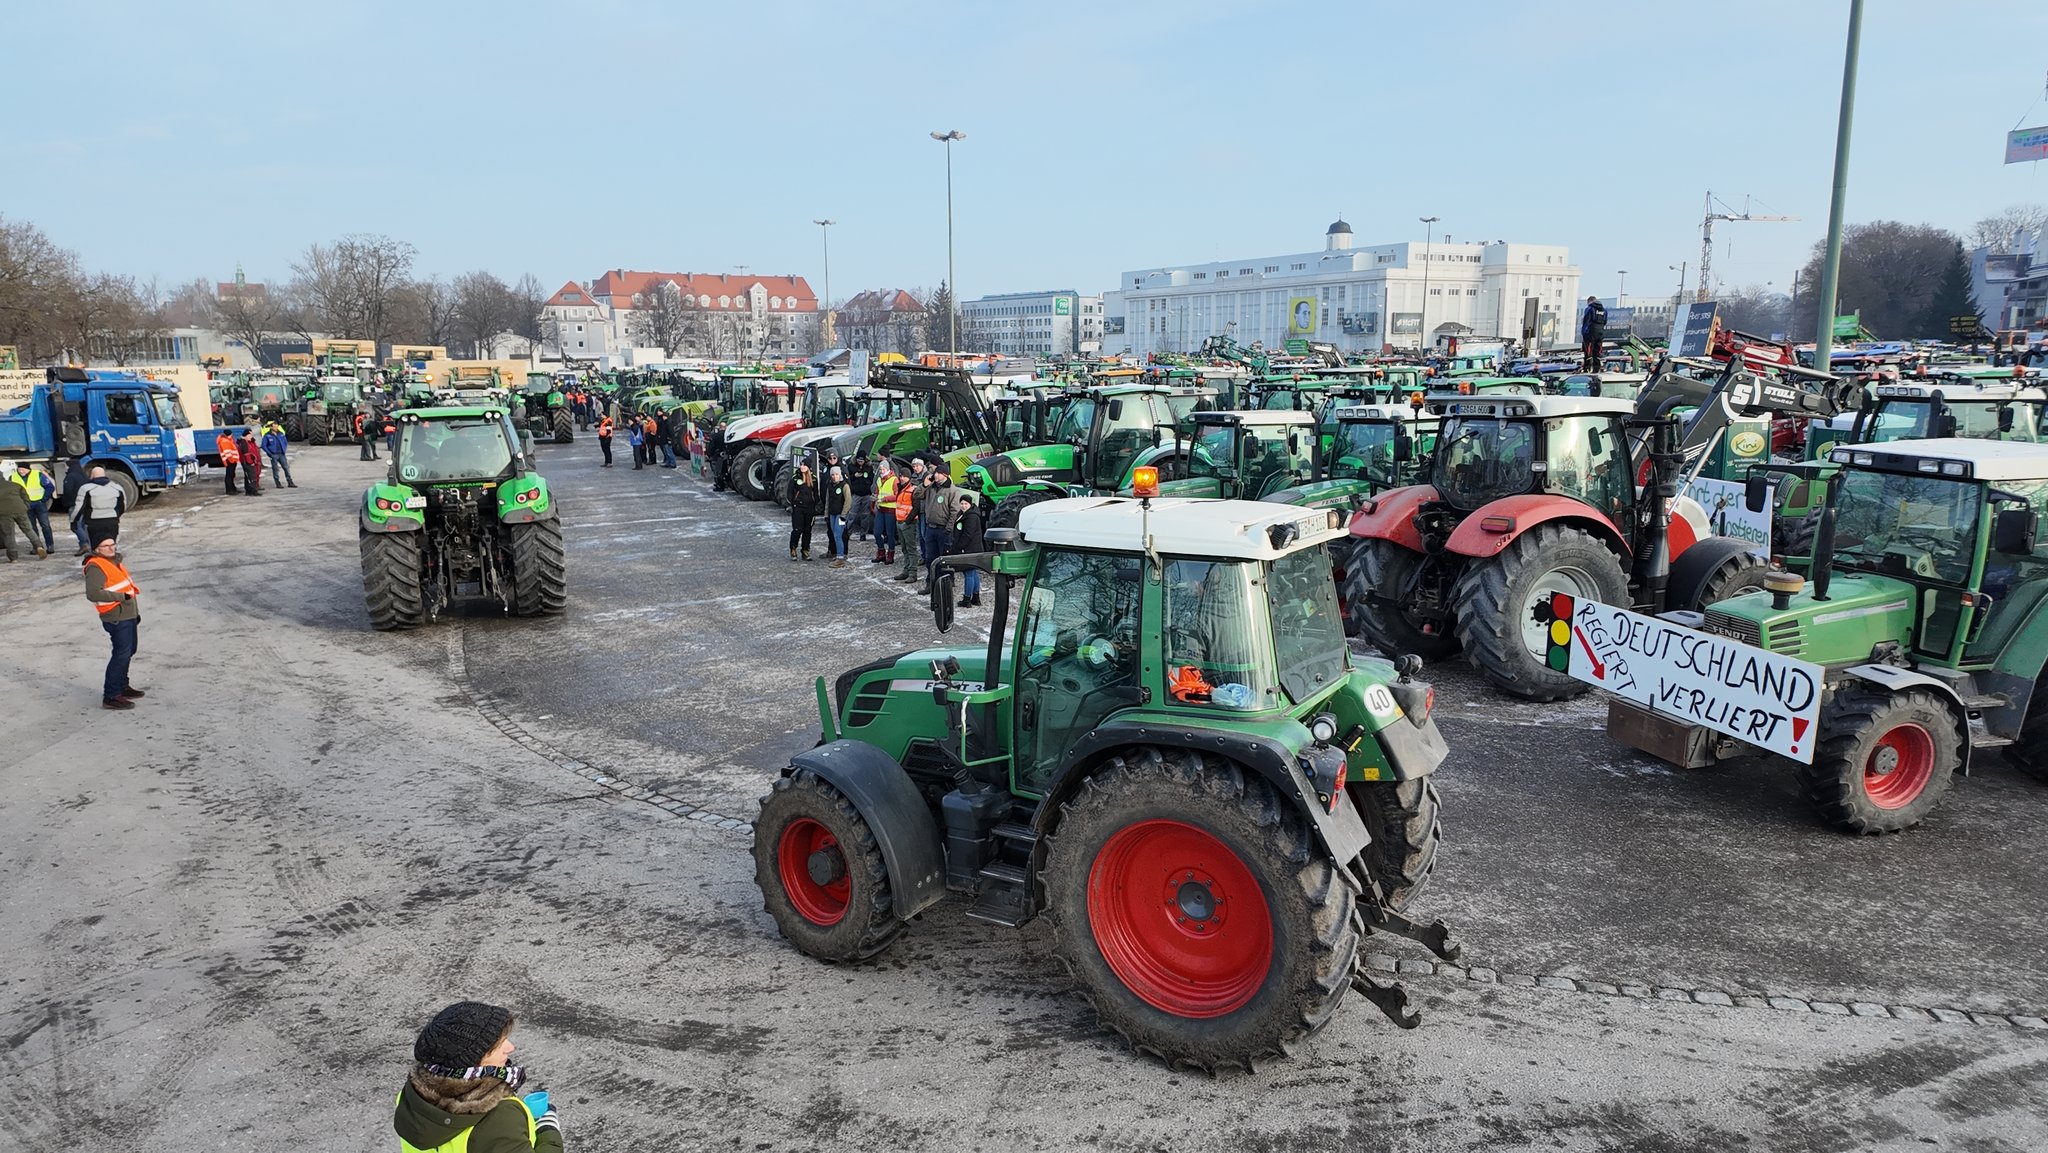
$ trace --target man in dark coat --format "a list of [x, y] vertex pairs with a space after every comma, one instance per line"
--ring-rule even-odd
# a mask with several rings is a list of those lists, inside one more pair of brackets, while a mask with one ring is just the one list
[[1589, 296], [1580, 323], [1580, 337], [1582, 345], [1582, 370], [1588, 372], [1599, 372], [1601, 365], [1601, 360], [1607, 316], [1606, 310], [1596, 296]]
[[[951, 551], [955, 554], [970, 555], [987, 551], [984, 539], [984, 518], [973, 495], [961, 495], [958, 500], [959, 511], [953, 532]], [[980, 583], [979, 570], [970, 568], [964, 571], [963, 594], [957, 607], [980, 607]]]

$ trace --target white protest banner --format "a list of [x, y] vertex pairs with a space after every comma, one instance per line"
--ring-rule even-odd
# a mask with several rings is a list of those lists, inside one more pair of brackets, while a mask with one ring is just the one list
[[1558, 594], [1553, 597], [1549, 666], [1679, 722], [1703, 727], [1804, 763], [1812, 763], [1824, 676], [1820, 666], [1605, 604]]
[[1737, 482], [1700, 476], [1693, 479], [1682, 491], [1700, 504], [1708, 515], [1711, 530], [1715, 535], [1734, 537], [1749, 543], [1751, 552], [1766, 559], [1770, 556], [1771, 538], [1771, 510], [1768, 504], [1761, 512], [1751, 513], [1744, 502], [1744, 484]]

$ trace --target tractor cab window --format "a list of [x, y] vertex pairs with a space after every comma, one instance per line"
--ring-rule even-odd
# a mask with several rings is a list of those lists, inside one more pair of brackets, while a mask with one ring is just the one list
[[1525, 493], [1530, 488], [1536, 447], [1536, 429], [1533, 424], [1488, 417], [1451, 417], [1442, 427], [1435, 456], [1436, 486], [1454, 506], [1470, 509], [1504, 497]]
[[1379, 487], [1391, 487], [1395, 482], [1395, 448], [1398, 426], [1390, 421], [1345, 421], [1338, 423], [1331, 449], [1330, 477], [1339, 480], [1366, 480]]
[[[1965, 661], [1993, 661], [2003, 654], [2021, 624], [2048, 598], [2048, 540], [2040, 540], [2030, 555], [2018, 556], [1988, 550], [1980, 590], [1993, 599], [1984, 622], [1966, 651]], [[2002, 491], [2024, 498], [2033, 512], [2048, 521], [2048, 481], [2008, 481], [1995, 486]], [[2012, 502], [2000, 501], [1994, 507], [2001, 510], [2022, 507]]]
[[1839, 566], [1961, 587], [1967, 584], [1975, 552], [1982, 487], [1967, 480], [1853, 469], [1842, 472], [1836, 499], [1836, 561]]
[[1111, 489], [1118, 487], [1139, 454], [1155, 444], [1157, 420], [1149, 395], [1135, 394], [1099, 401], [1097, 429], [1100, 436], [1088, 455], [1089, 482], [1096, 488]]
[[1199, 434], [1194, 440], [1189, 460], [1189, 476], [1199, 478], [1224, 479], [1235, 475], [1238, 426], [1232, 423], [1199, 425]]
[[1138, 685], [1142, 638], [1139, 623], [1142, 559], [1137, 556], [1044, 550], [1030, 586], [1019, 628], [1018, 722], [1031, 752], [1022, 770], [1027, 786], [1035, 790], [1058, 768], [1075, 740], [1119, 708], [1128, 707]]
[[399, 478], [409, 483], [425, 483], [497, 479], [510, 474], [514, 465], [513, 451], [501, 416], [479, 417], [404, 423], [401, 430], [396, 462]]
[[1580, 499], [1618, 521], [1624, 516], [1632, 503], [1634, 486], [1626, 436], [1619, 424], [1604, 417], [1579, 417], [1546, 421], [1546, 444], [1548, 448], [1548, 490]]
[[1304, 703], [1343, 677], [1349, 659], [1342, 615], [1337, 605], [1329, 555], [1323, 548], [1300, 549], [1272, 563], [1269, 577], [1272, 589], [1265, 599], [1270, 608], [1275, 661], [1281, 686], [1295, 704]]
[[[1315, 435], [1313, 430], [1249, 427], [1242, 430], [1242, 494], [1247, 499], [1259, 499], [1308, 479], [1312, 470], [1311, 444]], [[1293, 439], [1293, 448], [1289, 444], [1290, 435]]]
[[[1166, 674], [1170, 694], [1179, 702], [1237, 709], [1258, 709], [1272, 704], [1276, 690], [1271, 677], [1273, 644], [1267, 629], [1267, 592], [1261, 564], [1251, 561], [1172, 560], [1166, 564], [1163, 588], [1163, 614], [1166, 633]], [[1326, 558], [1323, 581], [1329, 581]]]

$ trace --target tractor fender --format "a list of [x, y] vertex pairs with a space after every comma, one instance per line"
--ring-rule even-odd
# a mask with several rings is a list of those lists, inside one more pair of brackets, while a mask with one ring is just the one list
[[[1494, 501], [1466, 516], [1452, 532], [1446, 544], [1446, 552], [1476, 558], [1487, 558], [1497, 555], [1537, 525], [1558, 521], [1576, 522], [1623, 558], [1631, 557], [1631, 552], [1621, 534], [1609, 519], [1584, 502], [1553, 494], [1524, 494]], [[1488, 518], [1508, 517], [1509, 528], [1499, 531], [1485, 527]]]
[[894, 916], [905, 921], [938, 901], [946, 893], [944, 861], [938, 829], [924, 798], [899, 763], [876, 747], [859, 741], [843, 739], [820, 745], [793, 756], [787, 774], [807, 768], [845, 795], [873, 831], [883, 858], [894, 899]]
[[1365, 501], [1350, 523], [1349, 532], [1354, 538], [1387, 540], [1415, 552], [1424, 551], [1423, 541], [1415, 523], [1415, 513], [1423, 504], [1439, 499], [1434, 486], [1416, 485], [1389, 490]]
[[[1279, 793], [1307, 814], [1317, 835], [1334, 860], [1349, 863], [1371, 840], [1346, 791], [1337, 794], [1334, 811], [1324, 809], [1289, 748], [1275, 740], [1255, 734], [1192, 727], [1163, 717], [1159, 725], [1134, 722], [1104, 724], [1084, 735], [1070, 748], [1033, 818], [1033, 829], [1042, 836], [1049, 832], [1063, 804], [1117, 748], [1148, 745], [1183, 749], [1231, 759], [1268, 781]], [[1318, 778], [1333, 777], [1345, 761], [1343, 753], [1335, 748], [1310, 746], [1302, 756], [1315, 766]]]
[[1971, 760], [1971, 742], [1968, 738], [1968, 715], [1966, 707], [1952, 686], [1932, 676], [1889, 664], [1869, 663], [1846, 668], [1844, 675], [1853, 677], [1895, 694], [1908, 689], [1925, 688], [1931, 690], [1950, 712], [1963, 735], [1960, 745], [1961, 762], [1957, 772], [1969, 776]]
[[1671, 564], [1666, 591], [1666, 603], [1673, 608], [1693, 608], [1711, 575], [1728, 559], [1746, 554], [1751, 547], [1749, 542], [1730, 537], [1708, 537], [1677, 555]]

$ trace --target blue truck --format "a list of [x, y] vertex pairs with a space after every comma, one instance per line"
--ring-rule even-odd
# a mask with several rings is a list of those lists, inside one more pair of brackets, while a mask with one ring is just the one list
[[25, 402], [12, 395], [2, 402], [14, 405], [0, 410], [0, 457], [48, 465], [68, 495], [92, 467], [104, 467], [111, 482], [120, 488], [131, 509], [147, 496], [184, 482], [197, 471], [192, 429], [179, 402], [178, 386], [127, 372], [50, 367], [42, 384], [30, 384]]

